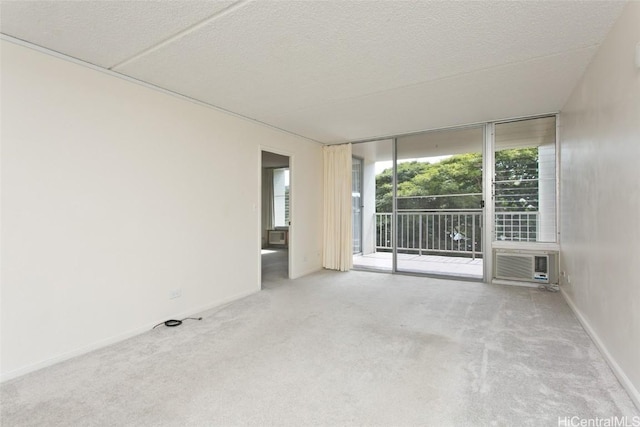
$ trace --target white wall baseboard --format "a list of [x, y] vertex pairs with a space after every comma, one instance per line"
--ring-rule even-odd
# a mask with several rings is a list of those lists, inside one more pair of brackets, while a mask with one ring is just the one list
[[494, 285], [511, 286], [527, 287], [532, 288], [538, 288], [540, 285], [540, 283], [527, 282], [523, 281], [517, 281], [498, 279], [493, 279], [489, 282]]
[[312, 267], [301, 271], [294, 275], [289, 278], [292, 280], [312, 274], [322, 270], [323, 268], [320, 266], [312, 266]]
[[609, 352], [599, 337], [592, 328], [586, 319], [563, 288], [561, 286], [560, 290], [565, 300], [587, 333], [596, 345], [616, 377], [627, 392], [637, 408], [640, 410], [640, 392], [634, 385]]
[[173, 315], [150, 323], [115, 336], [95, 342], [83, 347], [67, 352], [58, 355], [48, 359], [4, 373], [0, 374], [0, 382], [4, 382], [50, 366], [72, 358], [86, 354], [90, 352], [125, 340], [148, 331], [156, 325], [170, 318], [182, 318], [191, 316], [226, 304], [253, 294], [260, 290], [253, 290], [234, 295], [234, 296], [220, 300]]

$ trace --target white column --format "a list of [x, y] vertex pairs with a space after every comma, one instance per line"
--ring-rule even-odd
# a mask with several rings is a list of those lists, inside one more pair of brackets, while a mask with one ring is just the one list
[[363, 209], [362, 207], [363, 223], [362, 252], [365, 255], [375, 252], [375, 205], [376, 183], [375, 181], [376, 143], [362, 143], [352, 145], [352, 151], [353, 155], [363, 159], [363, 178], [362, 199]]
[[539, 164], [539, 204], [538, 233], [537, 240], [541, 242], [556, 242], [556, 166], [555, 143], [538, 146]]
[[365, 159], [363, 171], [363, 206], [362, 210], [363, 214], [363, 254], [369, 254], [375, 252], [375, 238], [376, 232], [375, 225], [375, 199], [376, 189], [375, 156]]

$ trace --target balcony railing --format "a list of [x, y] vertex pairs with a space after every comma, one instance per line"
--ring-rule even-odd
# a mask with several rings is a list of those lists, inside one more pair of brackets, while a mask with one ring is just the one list
[[[398, 212], [398, 221], [397, 249], [399, 253], [432, 254], [454, 254], [458, 256], [481, 257], [483, 252], [482, 231], [483, 212], [475, 209], [462, 211], [442, 211], [438, 210], [424, 211]], [[537, 236], [538, 218], [538, 212], [509, 212], [507, 213], [496, 213], [495, 234], [497, 239], [515, 241], [536, 241]], [[376, 233], [376, 251], [391, 251], [394, 236], [392, 223], [393, 218], [391, 213], [375, 213]]]

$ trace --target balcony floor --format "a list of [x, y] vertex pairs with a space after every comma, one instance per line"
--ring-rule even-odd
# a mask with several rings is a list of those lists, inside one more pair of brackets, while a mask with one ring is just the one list
[[[398, 253], [398, 271], [416, 273], [444, 275], [478, 279], [483, 279], [483, 258], [478, 258], [474, 259], [458, 257], [427, 255], [407, 254]], [[377, 252], [364, 255], [358, 254], [353, 256], [353, 264], [355, 269], [373, 270], [380, 271], [391, 271], [392, 267], [392, 253], [388, 252]]]

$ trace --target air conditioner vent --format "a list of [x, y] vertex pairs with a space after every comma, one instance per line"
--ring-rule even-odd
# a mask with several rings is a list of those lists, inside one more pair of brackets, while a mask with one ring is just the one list
[[524, 251], [496, 249], [494, 254], [495, 266], [494, 278], [499, 279], [542, 283], [547, 284], [556, 284], [558, 275], [556, 271], [558, 267], [557, 256], [557, 252], [535, 251]]
[[525, 278], [531, 278], [533, 275], [533, 267], [532, 258], [530, 255], [524, 256], [517, 254], [500, 254], [497, 256], [496, 269], [496, 277], [512, 278], [516, 278], [520, 279]]
[[287, 242], [287, 232], [285, 231], [273, 230], [269, 230], [268, 235], [268, 243], [272, 245], [285, 245]]

